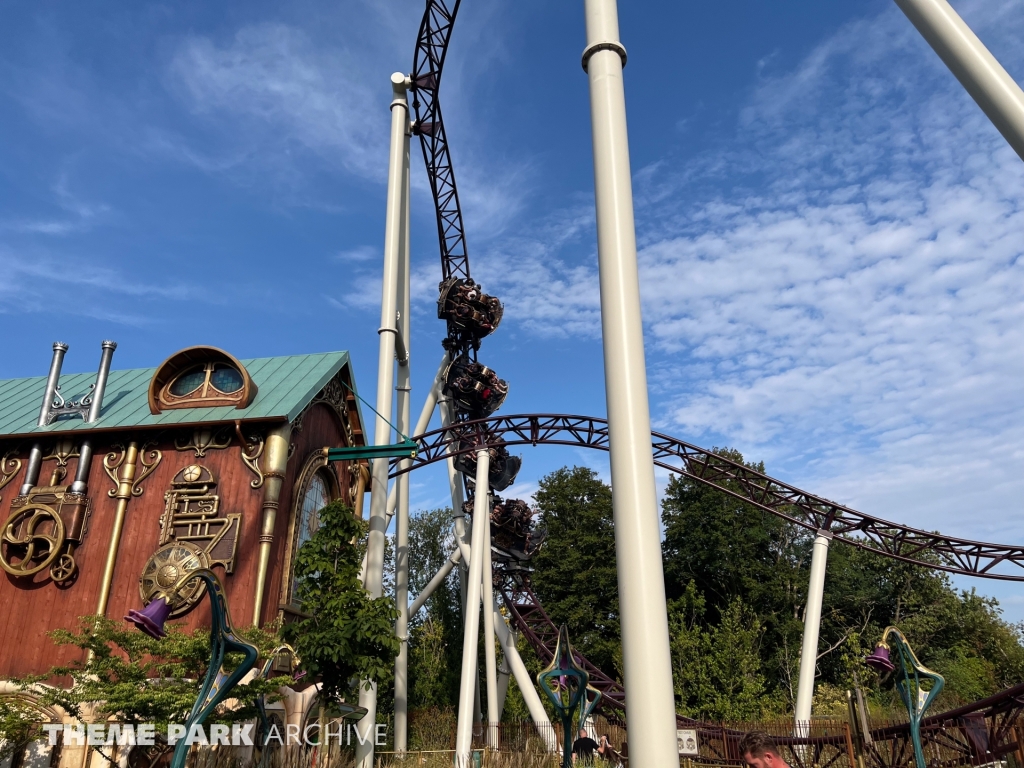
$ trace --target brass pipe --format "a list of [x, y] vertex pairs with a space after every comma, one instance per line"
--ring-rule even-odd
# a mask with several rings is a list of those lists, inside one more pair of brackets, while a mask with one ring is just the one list
[[356, 518], [363, 520], [363, 512], [364, 498], [370, 479], [369, 471], [365, 464], [357, 463], [356, 467], [357, 477], [356, 491], [353, 511]]
[[135, 477], [138, 457], [138, 443], [130, 442], [127, 448], [115, 496], [117, 503], [114, 522], [96, 611], [96, 615], [105, 616], [118, 552], [127, 506], [132, 496], [132, 489]]
[[281, 492], [286, 474], [292, 426], [289, 422], [269, 432], [267, 437], [265, 451], [267, 470], [264, 474], [264, 492], [262, 504], [262, 523], [259, 544], [258, 567], [255, 591], [252, 623], [255, 627], [260, 625], [265, 587]]

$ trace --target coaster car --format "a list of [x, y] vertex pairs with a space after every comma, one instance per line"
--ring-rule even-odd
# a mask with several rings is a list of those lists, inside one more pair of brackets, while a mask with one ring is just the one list
[[[489, 484], [492, 490], [500, 492], [508, 487], [514, 482], [522, 463], [521, 457], [510, 455], [506, 447], [499, 440], [497, 445], [492, 445], [488, 450], [490, 457], [490, 465], [488, 474]], [[471, 481], [475, 478], [477, 463], [476, 452], [459, 455], [454, 462], [455, 468], [467, 476]]]
[[509, 388], [507, 382], [499, 378], [493, 370], [463, 355], [455, 359], [449, 366], [445, 374], [444, 392], [451, 397], [457, 409], [472, 419], [483, 418], [497, 410], [506, 398]]
[[499, 325], [503, 315], [503, 306], [497, 298], [482, 292], [480, 285], [467, 278], [450, 278], [439, 285], [438, 318], [443, 320], [461, 336], [473, 341], [478, 341], [493, 332]]
[[525, 501], [514, 499], [504, 501], [496, 495], [491, 517], [492, 540], [496, 559], [500, 561], [512, 561], [524, 562], [530, 559], [537, 550], [544, 537], [543, 532], [535, 529], [533, 520], [534, 512]]

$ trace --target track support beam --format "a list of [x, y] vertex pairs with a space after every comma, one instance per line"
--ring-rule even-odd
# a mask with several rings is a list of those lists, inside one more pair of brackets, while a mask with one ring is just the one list
[[630, 710], [630, 758], [638, 766], [678, 765], [672, 674], [654, 469], [650, 446], [650, 424], [623, 79], [626, 52], [619, 40], [616, 0], [585, 0], [587, 43], [583, 60], [590, 86], [602, 325], [617, 565], [621, 613], [624, 679]]
[[[397, 334], [396, 322], [404, 225], [405, 164], [408, 157], [408, 104], [406, 94], [409, 82], [404, 74], [394, 73], [391, 77], [393, 96], [391, 104], [391, 132], [385, 234], [376, 408], [378, 415], [375, 424], [374, 445], [385, 445], [390, 442], [391, 428], [388, 422], [392, 413], [393, 388], [395, 377], [395, 338]], [[364, 586], [371, 597], [376, 598], [382, 595], [388, 487], [388, 463], [385, 458], [373, 461], [369, 531]], [[360, 732], [372, 731], [376, 720], [376, 684], [367, 689], [360, 683], [359, 706], [366, 708], [367, 713], [358, 725]], [[359, 768], [373, 768], [374, 758], [373, 740], [356, 744], [356, 763]]]
[[1024, 92], [946, 0], [895, 0], [896, 3], [1020, 157], [1024, 160]]

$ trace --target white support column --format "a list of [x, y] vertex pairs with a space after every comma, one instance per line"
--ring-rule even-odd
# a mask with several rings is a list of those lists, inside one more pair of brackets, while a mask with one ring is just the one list
[[897, 4], [1020, 157], [1024, 160], [1024, 92], [946, 0], [894, 0]]
[[[454, 466], [454, 459], [449, 456], [446, 461], [453, 508], [455, 534], [456, 542], [462, 554], [464, 567], [470, 567], [471, 559], [467, 530], [463, 513], [464, 497], [462, 478], [462, 473], [456, 470]], [[441, 408], [441, 421], [442, 427], [448, 427], [453, 421], [451, 402], [447, 400], [440, 402]]]
[[[503, 715], [504, 706], [507, 699], [508, 686], [510, 681], [511, 671], [508, 660], [503, 655], [501, 663], [498, 668], [497, 682], [498, 694], [498, 700], [497, 719], [499, 723]], [[515, 638], [513, 634], [513, 643]]]
[[[407, 156], [408, 105], [406, 95], [408, 85], [406, 76], [397, 72], [391, 76], [393, 92], [391, 107], [392, 118], [385, 232], [384, 259], [376, 409], [379, 414], [375, 422], [374, 445], [390, 444], [391, 428], [388, 422], [391, 416], [394, 380], [396, 320], [401, 245], [404, 229], [402, 200], [405, 181], [405, 160]], [[368, 545], [364, 584], [371, 597], [376, 598], [382, 595], [388, 485], [388, 460], [378, 459], [373, 462]], [[360, 732], [372, 731], [376, 718], [376, 685], [367, 690], [360, 683], [359, 706], [367, 708], [367, 714], [359, 723]], [[373, 768], [374, 745], [372, 740], [356, 745], [356, 762], [359, 768]]]
[[409, 616], [414, 617], [430, 597], [449, 575], [456, 564], [460, 563], [461, 559], [461, 552], [456, 548], [451, 554], [444, 564], [435, 574], [430, 581], [417, 596], [410, 607], [409, 612]]
[[621, 618], [624, 680], [629, 709], [631, 763], [640, 767], [678, 765], [673, 687], [655, 479], [650, 442], [650, 422], [622, 69], [627, 55], [619, 40], [616, 0], [585, 0], [587, 45], [582, 58], [590, 86], [605, 379], [610, 443], [611, 477]]
[[487, 517], [482, 521], [485, 527], [483, 548], [480, 552], [482, 557], [482, 601], [483, 609], [485, 672], [487, 708], [487, 744], [492, 749], [498, 749], [498, 724], [500, 720], [498, 700], [497, 670], [495, 640], [495, 629], [493, 612], [490, 608], [494, 602], [490, 523], [490, 515], [492, 507], [488, 504]]
[[486, 545], [487, 520], [490, 510], [488, 477], [490, 456], [485, 447], [477, 452], [476, 489], [471, 550], [472, 558], [467, 584], [464, 633], [464, 641], [455, 751], [456, 768], [467, 768], [471, 757], [473, 722], [473, 700], [478, 677], [477, 657], [483, 566], [485, 558], [481, 553]]
[[833, 535], [825, 530], [819, 530], [814, 540], [803, 636], [800, 663], [795, 718], [798, 734], [805, 734], [806, 725], [811, 718], [820, 623], [829, 544]]
[[[405, 432], [411, 436], [417, 436], [426, 432], [440, 396], [443, 385], [443, 376], [448, 364], [448, 357], [446, 353], [442, 358], [438, 372], [424, 402], [419, 418], [412, 432]], [[393, 483], [388, 496], [387, 521], [389, 526], [397, 507], [397, 486]]]
[[[407, 747], [408, 691], [408, 644], [409, 508], [409, 473], [399, 475], [394, 484], [397, 500], [397, 512], [395, 538], [395, 575], [396, 605], [399, 613], [394, 630], [400, 643], [400, 650], [395, 662], [394, 705], [394, 746], [397, 753], [403, 756]], [[396, 403], [398, 413], [397, 428], [404, 435], [410, 435], [411, 407], [411, 312], [410, 183], [409, 140], [408, 135], [405, 142], [404, 173], [402, 201], [403, 215], [403, 231], [399, 277], [399, 293], [400, 331], [405, 343], [406, 359], [399, 361]], [[411, 464], [411, 459], [403, 459], [400, 466], [407, 469]]]
[[553, 753], [560, 751], [558, 741], [536, 689], [534, 685], [534, 681], [518, 653], [515, 643], [514, 635], [506, 625], [504, 619], [501, 615], [498, 603], [494, 602], [492, 606], [496, 634], [505, 658], [511, 669], [539, 735], [544, 739], [549, 751]]

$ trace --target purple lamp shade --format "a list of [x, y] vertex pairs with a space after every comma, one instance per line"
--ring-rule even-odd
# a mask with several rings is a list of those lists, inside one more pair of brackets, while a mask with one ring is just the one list
[[894, 671], [895, 666], [890, 659], [889, 647], [884, 642], [879, 642], [872, 653], [865, 659], [865, 664], [881, 674]]
[[146, 634], [158, 640], [167, 636], [163, 626], [171, 611], [171, 606], [167, 598], [161, 595], [153, 599], [142, 611], [130, 610], [124, 618]]

